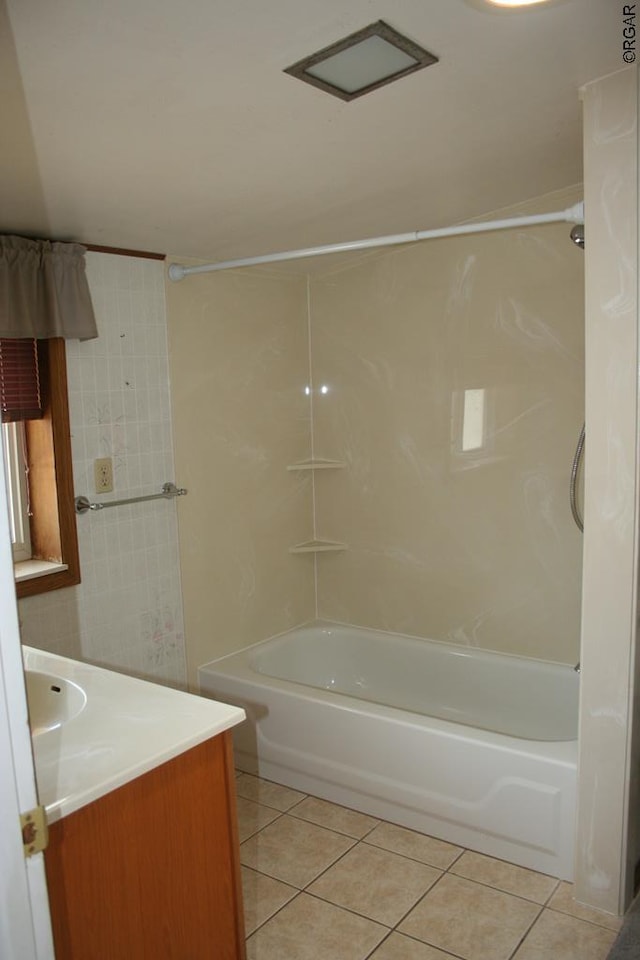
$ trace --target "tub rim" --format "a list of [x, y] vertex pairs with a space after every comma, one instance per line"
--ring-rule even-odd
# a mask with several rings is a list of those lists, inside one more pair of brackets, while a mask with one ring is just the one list
[[[406, 728], [421, 727], [444, 739], [451, 738], [469, 743], [489, 744], [513, 753], [541, 758], [560, 765], [575, 768], [577, 764], [578, 739], [555, 741], [525, 739], [499, 732], [410, 711], [405, 709], [360, 699], [341, 693], [336, 693], [289, 680], [284, 680], [255, 672], [244, 655], [247, 651], [239, 651], [202, 665], [198, 669], [199, 695], [207, 695], [201, 674], [213, 679], [219, 674], [248, 688], [245, 702], [260, 705], [260, 690], [266, 687], [286, 697], [329, 706], [348, 715], [375, 718], [384, 718]], [[235, 670], [216, 667], [233, 658]]]

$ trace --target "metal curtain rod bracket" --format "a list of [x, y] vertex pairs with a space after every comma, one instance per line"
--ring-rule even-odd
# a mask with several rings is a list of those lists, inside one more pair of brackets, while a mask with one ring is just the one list
[[548, 213], [533, 214], [489, 221], [476, 221], [447, 227], [345, 242], [258, 256], [206, 264], [190, 267], [175, 263], [169, 264], [168, 275], [172, 281], [177, 282], [191, 275], [248, 266], [313, 257], [333, 253], [337, 253], [417, 242], [423, 240], [478, 233], [558, 222], [584, 223], [584, 202], [580, 201], [567, 209]]
[[93, 503], [83, 496], [75, 497], [75, 509], [77, 513], [83, 514], [89, 511], [98, 511], [106, 508], [161, 499], [173, 499], [176, 497], [186, 495], [188, 491], [184, 488], [178, 488], [173, 482], [168, 482], [163, 485], [161, 493], [116, 500], [107, 501], [102, 503]]

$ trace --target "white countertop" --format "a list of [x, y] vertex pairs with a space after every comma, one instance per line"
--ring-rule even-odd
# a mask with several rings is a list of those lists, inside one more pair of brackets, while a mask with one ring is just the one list
[[74, 682], [86, 692], [87, 702], [81, 713], [61, 726], [33, 736], [34, 758], [40, 803], [45, 806], [48, 822], [56, 821], [189, 749], [243, 721], [246, 715], [242, 709], [198, 696], [27, 647], [23, 647], [25, 669], [51, 674]]

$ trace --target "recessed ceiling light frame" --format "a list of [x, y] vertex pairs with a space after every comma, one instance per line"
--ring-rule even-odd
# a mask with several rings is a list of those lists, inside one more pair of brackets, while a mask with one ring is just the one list
[[462, 0], [464, 4], [480, 13], [497, 16], [515, 17], [519, 15], [532, 15], [547, 12], [551, 9], [570, 4], [575, 0], [523, 0], [517, 3], [513, 0], [480, 0]]
[[[383, 21], [379, 20], [356, 32], [297, 62], [283, 71], [345, 101], [353, 100], [409, 74], [437, 62], [438, 58], [417, 44], [400, 34]], [[315, 76], [309, 71], [315, 69], [324, 70], [322, 65], [341, 54], [370, 40], [376, 37], [400, 52], [398, 68], [386, 73], [379, 78], [354, 89], [345, 89], [323, 77]]]
[[495, 6], [510, 9], [514, 9], [524, 7], [528, 7], [549, 2], [549, 0], [488, 0], [489, 3]]

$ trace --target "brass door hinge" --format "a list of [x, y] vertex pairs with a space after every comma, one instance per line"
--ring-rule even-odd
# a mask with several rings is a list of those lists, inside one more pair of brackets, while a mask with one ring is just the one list
[[35, 808], [20, 815], [20, 819], [25, 859], [46, 849], [48, 842], [48, 830], [45, 809], [42, 805]]

